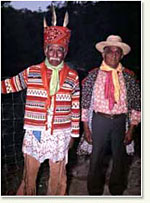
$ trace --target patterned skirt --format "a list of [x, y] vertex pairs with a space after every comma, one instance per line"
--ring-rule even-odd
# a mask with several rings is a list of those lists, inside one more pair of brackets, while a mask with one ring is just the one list
[[26, 130], [25, 136], [24, 137], [22, 149], [23, 153], [25, 153], [33, 157], [41, 163], [45, 161], [47, 159], [49, 159], [54, 162], [60, 161], [64, 159], [65, 157], [67, 163], [68, 148], [71, 136], [71, 129], [63, 129], [59, 130], [55, 130], [53, 131], [53, 135], [51, 135], [49, 130], [41, 132], [41, 136], [40, 141], [37, 139], [33, 133], [35, 131], [31, 130]]

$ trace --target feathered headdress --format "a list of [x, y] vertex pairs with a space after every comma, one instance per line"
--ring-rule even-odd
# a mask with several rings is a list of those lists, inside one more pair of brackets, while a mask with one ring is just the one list
[[63, 26], [56, 26], [57, 22], [57, 19], [55, 9], [53, 5], [52, 8], [52, 26], [48, 26], [46, 22], [46, 20], [44, 17], [44, 23], [43, 21], [44, 27], [44, 48], [49, 44], [56, 44], [60, 45], [65, 48], [66, 53], [68, 50], [68, 46], [71, 34], [71, 31], [66, 27], [68, 24], [69, 20], [69, 16], [67, 11], [64, 18], [64, 21]]

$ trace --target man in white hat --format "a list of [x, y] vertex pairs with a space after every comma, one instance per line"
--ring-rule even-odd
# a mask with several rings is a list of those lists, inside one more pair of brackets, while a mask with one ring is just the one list
[[103, 193], [105, 181], [105, 175], [106, 171], [104, 166], [104, 162], [108, 151], [111, 151], [112, 155], [113, 164], [109, 182], [109, 190], [112, 195], [122, 195], [127, 185], [126, 162], [126, 145], [130, 144], [133, 139], [133, 130], [135, 126], [139, 124], [141, 115], [140, 112], [140, 89], [134, 77], [134, 73], [128, 69], [124, 68], [120, 62], [121, 59], [130, 52], [131, 48], [127, 44], [123, 43], [120, 36], [110, 35], [105, 42], [103, 41], [96, 44], [96, 49], [102, 53], [103, 60], [101, 64], [100, 68], [96, 68], [90, 72], [83, 82], [82, 93], [82, 120], [84, 124], [84, 135], [87, 142], [93, 144], [93, 148], [91, 156], [89, 173], [88, 174], [88, 190], [90, 195], [102, 195]]

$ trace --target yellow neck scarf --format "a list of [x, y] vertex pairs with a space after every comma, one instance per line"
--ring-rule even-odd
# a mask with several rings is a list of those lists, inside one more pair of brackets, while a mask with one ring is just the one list
[[118, 68], [113, 69], [115, 68], [112, 68], [109, 66], [103, 61], [101, 66], [100, 67], [101, 70], [106, 71], [112, 71], [112, 78], [114, 86], [114, 98], [116, 102], [118, 102], [120, 97], [120, 86], [118, 76], [118, 72], [122, 72], [122, 66], [120, 62], [117, 67]]
[[47, 68], [52, 70], [52, 75], [50, 81], [49, 87], [50, 93], [51, 96], [55, 94], [59, 89], [60, 88], [59, 84], [60, 86], [59, 82], [60, 84], [59, 75], [59, 71], [63, 68], [64, 64], [64, 61], [63, 61], [57, 66], [53, 66], [49, 63], [47, 57], [45, 60], [45, 64], [47, 67]]

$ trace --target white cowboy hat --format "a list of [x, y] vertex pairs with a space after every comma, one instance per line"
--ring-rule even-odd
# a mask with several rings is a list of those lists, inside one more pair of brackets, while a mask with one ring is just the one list
[[123, 50], [123, 54], [126, 55], [130, 52], [131, 48], [130, 46], [125, 43], [123, 43], [121, 37], [116, 35], [111, 35], [107, 37], [106, 41], [103, 41], [96, 44], [96, 49], [100, 52], [102, 53], [103, 52], [105, 47], [110, 46], [115, 46], [119, 47]]

